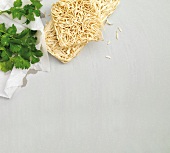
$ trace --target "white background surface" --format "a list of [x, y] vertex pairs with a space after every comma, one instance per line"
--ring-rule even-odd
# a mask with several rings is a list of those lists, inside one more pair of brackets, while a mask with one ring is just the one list
[[[34, 78], [28, 79], [27, 87], [18, 90], [11, 100], [0, 98], [0, 153], [170, 153], [170, 47], [169, 43], [170, 39], [170, 0], [164, 0], [160, 1], [156, 0], [145, 1], [139, 0], [122, 1], [116, 12], [111, 16], [110, 20], [114, 25], [105, 27], [104, 35], [105, 41], [97, 43], [90, 43], [80, 54], [77, 58], [67, 65], [63, 65], [50, 55], [51, 65], [51, 73], [37, 73]], [[115, 38], [115, 32], [118, 26], [123, 29], [118, 42]], [[45, 8], [49, 14], [52, 1], [48, 0]], [[105, 58], [106, 55], [112, 56], [111, 60]], [[111, 45], [107, 45], [107, 41], [111, 41]]]

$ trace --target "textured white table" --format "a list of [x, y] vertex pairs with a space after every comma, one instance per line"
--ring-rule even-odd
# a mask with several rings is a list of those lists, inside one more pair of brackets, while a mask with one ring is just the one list
[[[83, 50], [77, 58], [67, 65], [63, 65], [54, 58], [50, 56], [51, 64], [51, 73], [39, 73], [33, 78], [28, 79], [27, 87], [18, 90], [11, 100], [0, 98], [0, 153], [170, 153], [170, 43], [170, 1], [166, 0], [159, 1], [157, 0], [144, 1], [140, 0], [122, 0], [121, 4], [115, 13], [111, 16], [110, 21], [115, 24], [112, 26], [106, 26], [104, 33], [105, 42], [91, 43]], [[115, 31], [119, 26], [123, 29], [118, 42], [115, 38]], [[49, 0], [46, 3], [46, 9], [49, 14], [50, 11], [50, 4], [53, 2]], [[112, 56], [111, 60], [105, 58], [106, 55]], [[107, 41], [111, 41], [111, 45], [107, 45]]]

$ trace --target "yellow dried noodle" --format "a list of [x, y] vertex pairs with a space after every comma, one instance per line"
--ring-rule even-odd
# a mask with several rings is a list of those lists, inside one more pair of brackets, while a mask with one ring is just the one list
[[102, 24], [101, 19], [97, 11], [94, 6], [95, 5], [92, 0], [61, 0], [55, 4], [53, 4], [51, 11], [55, 29], [59, 43], [60, 46], [65, 47], [69, 47], [80, 44], [85, 44], [89, 42], [90, 41], [97, 41], [101, 39], [102, 38], [102, 34], [101, 30]]
[[44, 32], [45, 30], [45, 34], [46, 44], [48, 52], [61, 61], [61, 62], [66, 63], [68, 62], [75, 57], [86, 44], [82, 45], [78, 45], [74, 47], [61, 47], [59, 44], [54, 27], [53, 21], [51, 20], [45, 27]]
[[112, 14], [117, 7], [120, 2], [120, 0], [94, 0], [96, 1], [95, 6], [95, 8], [100, 15], [102, 22], [104, 23], [108, 17]]
[[72, 58], [74, 58], [87, 43], [91, 41], [97, 41], [101, 39], [102, 38], [102, 34], [101, 30], [104, 23], [108, 16], [113, 13], [113, 12], [119, 3], [120, 0], [60, 0], [60, 1], [53, 5], [51, 10], [52, 20], [46, 25], [45, 30], [46, 43], [48, 51], [62, 62], [65, 63], [69, 62]]

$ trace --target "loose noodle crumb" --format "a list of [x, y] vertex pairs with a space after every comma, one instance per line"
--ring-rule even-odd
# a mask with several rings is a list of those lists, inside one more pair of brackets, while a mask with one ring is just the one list
[[119, 39], [119, 35], [117, 30], [116, 32], [116, 37], [117, 41]]
[[105, 56], [106, 58], [111, 59], [111, 56]]
[[121, 33], [122, 31], [122, 30], [119, 26], [118, 29]]
[[108, 41], [107, 44], [108, 45], [112, 42]]
[[106, 24], [109, 25], [113, 25], [113, 23], [111, 23], [107, 20], [106, 19]]

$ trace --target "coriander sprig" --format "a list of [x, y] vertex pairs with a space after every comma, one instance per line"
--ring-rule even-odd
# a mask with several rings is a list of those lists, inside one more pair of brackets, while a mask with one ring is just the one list
[[27, 28], [20, 33], [17, 33], [17, 29], [14, 24], [11, 27], [7, 28], [6, 28], [4, 23], [2, 24], [0, 24], [0, 70], [4, 72], [7, 72], [13, 69], [13, 67], [24, 69], [28, 69], [32, 63], [33, 64], [34, 64], [40, 61], [40, 57], [44, 54], [41, 51], [36, 49], [36, 43], [37, 37], [35, 37], [36, 31], [31, 30]]
[[28, 4], [22, 7], [22, 0], [15, 0], [13, 4], [13, 8], [12, 6], [9, 10], [1, 11], [0, 10], [0, 15], [4, 13], [11, 14], [12, 14], [13, 19], [18, 18], [20, 21], [23, 15], [26, 19], [25, 23], [28, 24], [32, 21], [35, 21], [35, 16], [38, 17], [40, 17], [40, 9], [42, 6], [42, 5], [39, 0], [30, 0], [31, 2], [31, 4]]

